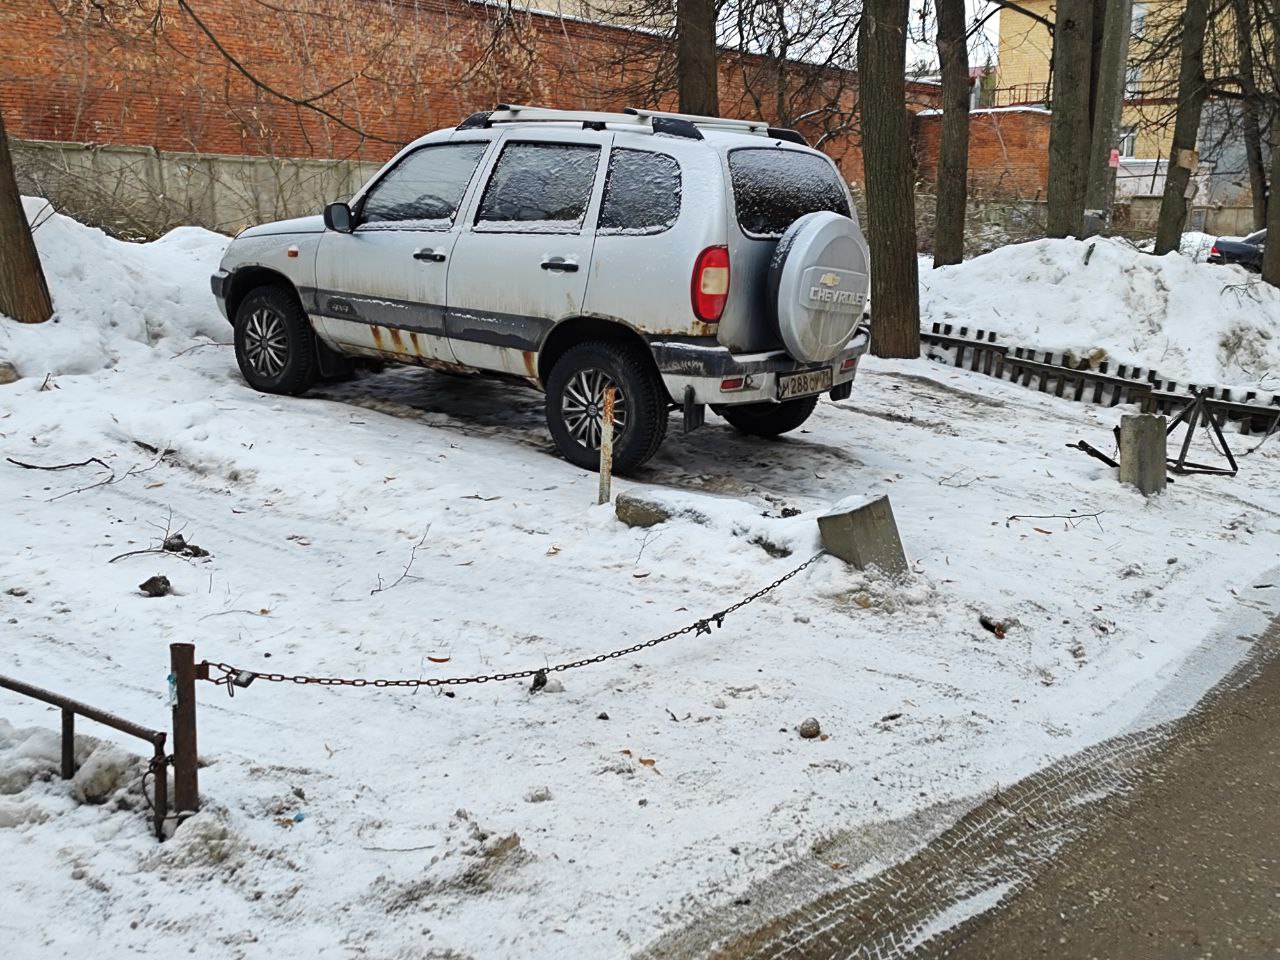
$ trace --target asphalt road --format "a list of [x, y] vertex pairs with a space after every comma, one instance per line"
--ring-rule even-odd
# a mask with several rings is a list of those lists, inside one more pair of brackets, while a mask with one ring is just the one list
[[[1176, 733], [1188, 746], [1157, 760], [1129, 794], [1095, 822], [1088, 834], [1067, 847], [1007, 903], [940, 938], [918, 956], [990, 960], [1039, 958], [1129, 960], [1180, 960], [1184, 958], [1280, 958], [1280, 659], [1273, 659], [1240, 688], [1217, 699]], [[1273, 626], [1268, 640], [1280, 642], [1280, 630]]]
[[[849, 883], [837, 884], [824, 860], [865, 861], [869, 840], [858, 835], [834, 839], [829, 849], [750, 889], [730, 909], [710, 909], [689, 925], [662, 938], [641, 955], [646, 960], [711, 957], [721, 960], [1034, 960], [1180, 960], [1184, 958], [1280, 959], [1280, 618], [1250, 644], [1246, 659], [1183, 717], [1114, 738], [1043, 769], [968, 810], [922, 848], [879, 873]], [[879, 826], [877, 840], [928, 830], [929, 813], [914, 821]]]

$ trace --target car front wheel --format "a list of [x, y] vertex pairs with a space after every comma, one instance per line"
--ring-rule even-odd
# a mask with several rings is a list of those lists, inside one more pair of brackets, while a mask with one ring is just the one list
[[234, 343], [237, 362], [246, 381], [257, 390], [268, 393], [296, 395], [304, 392], [315, 383], [318, 376], [315, 339], [309, 320], [293, 292], [278, 286], [264, 286], [252, 290], [243, 300], [237, 309], [234, 328]]
[[664, 391], [644, 352], [629, 344], [606, 341], [589, 341], [570, 348], [555, 362], [546, 384], [546, 415], [549, 432], [563, 456], [575, 465], [591, 470], [598, 470], [605, 387], [615, 388], [614, 414], [613, 471], [621, 474], [636, 469], [655, 454], [667, 431], [668, 408]]

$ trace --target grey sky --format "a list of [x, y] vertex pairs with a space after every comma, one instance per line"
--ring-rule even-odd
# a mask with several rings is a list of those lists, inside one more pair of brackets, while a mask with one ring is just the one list
[[[924, 61], [936, 64], [937, 58], [932, 31], [934, 22], [931, 14], [929, 18], [929, 36], [920, 38], [920, 12], [926, 5], [931, 13], [937, 0], [912, 0], [912, 38], [908, 51], [908, 65]], [[984, 35], [975, 38], [971, 46], [971, 60], [975, 66], [986, 62], [989, 56], [994, 63], [1000, 13], [997, 12], [985, 25]], [[966, 6], [970, 18], [990, 12], [991, 6], [988, 0], [966, 0]]]

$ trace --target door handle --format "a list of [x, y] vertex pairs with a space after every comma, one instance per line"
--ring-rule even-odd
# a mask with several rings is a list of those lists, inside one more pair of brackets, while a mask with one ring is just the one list
[[442, 252], [428, 248], [416, 250], [413, 254], [413, 258], [420, 261], [443, 262], [446, 260], [446, 255]]
[[552, 257], [541, 262], [541, 268], [548, 271], [572, 273], [578, 271], [579, 267], [578, 263], [566, 259], [562, 257]]

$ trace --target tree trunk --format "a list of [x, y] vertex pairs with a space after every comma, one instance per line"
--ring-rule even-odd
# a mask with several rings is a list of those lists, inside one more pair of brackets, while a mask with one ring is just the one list
[[967, 196], [970, 83], [964, 0], [938, 0], [937, 11], [938, 24], [937, 45], [941, 69], [943, 114], [937, 177], [934, 249], [934, 268], [963, 262]]
[[1126, 94], [1127, 62], [1133, 15], [1132, 0], [1107, 0], [1104, 32], [1098, 64], [1098, 74], [1088, 168], [1088, 181], [1082, 230], [1083, 236], [1091, 236], [1110, 226], [1114, 200], [1117, 169], [1111, 165], [1111, 153], [1118, 145], [1118, 132]]
[[913, 173], [905, 83], [908, 0], [864, 0], [858, 45], [859, 93], [871, 263], [872, 325], [872, 351], [878, 357], [916, 358], [920, 353], [918, 268], [913, 187]]
[[715, 0], [678, 0], [676, 15], [677, 49], [677, 82], [680, 112], [708, 116], [718, 116], [718, 91]]
[[1089, 82], [1089, 122], [1091, 131], [1096, 119], [1097, 95], [1099, 88], [1099, 77], [1102, 58], [1102, 45], [1105, 34], [1105, 24], [1107, 0], [1091, 0], [1092, 7]]
[[[1274, 189], [1280, 182], [1280, 106], [1273, 110], [1271, 133], [1272, 147], [1270, 177], [1272, 188], [1269, 192], [1267, 215], [1268, 242], [1265, 246], [1262, 275], [1264, 280], [1274, 286], [1280, 287], [1280, 242], [1274, 241], [1280, 234], [1280, 190]], [[1273, 64], [1280, 65], [1280, 0], [1272, 0], [1272, 41], [1274, 52]]]
[[1261, 133], [1260, 98], [1253, 55], [1250, 0], [1233, 0], [1240, 81], [1244, 93], [1241, 114], [1247, 168], [1250, 180], [1253, 212], [1253, 230], [1261, 230], [1267, 223], [1267, 173]]
[[1246, 161], [1251, 185], [1253, 216], [1253, 230], [1259, 230], [1265, 227], [1267, 222], [1267, 203], [1268, 183], [1265, 157], [1261, 134], [1261, 123], [1256, 102], [1246, 100], [1243, 105], [1242, 120], [1244, 127], [1243, 135], [1246, 153]]
[[1062, 238], [1078, 235], [1082, 223], [1088, 174], [1088, 154], [1090, 138], [1093, 8], [1092, 0], [1058, 0], [1053, 44], [1054, 68], [1047, 193], [1047, 233], [1049, 237]]
[[50, 295], [19, 194], [2, 117], [0, 117], [0, 314], [25, 323], [41, 323], [47, 321], [53, 313]]
[[1154, 252], [1157, 256], [1179, 250], [1188, 212], [1187, 187], [1198, 165], [1197, 146], [1202, 110], [1207, 94], [1204, 60], [1205, 35], [1209, 16], [1209, 0], [1187, 0], [1183, 16], [1178, 97], [1170, 159], [1160, 211]]

